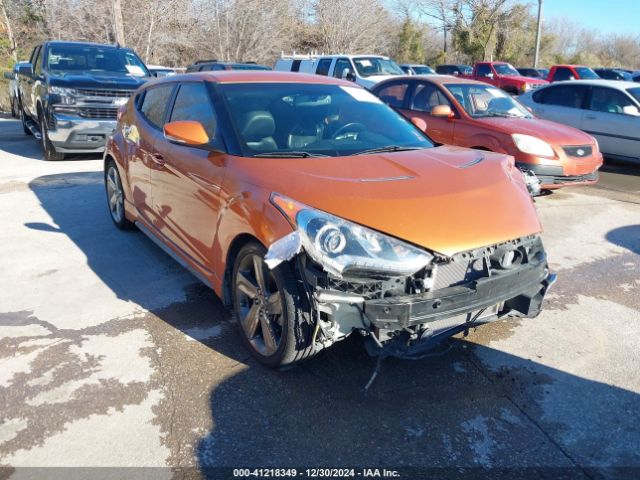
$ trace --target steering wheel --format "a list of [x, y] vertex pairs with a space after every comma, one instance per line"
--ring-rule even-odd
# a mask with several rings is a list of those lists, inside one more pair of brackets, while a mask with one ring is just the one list
[[357, 134], [367, 129], [363, 124], [355, 122], [345, 124], [345, 125], [341, 127], [332, 135], [332, 139], [337, 140], [344, 139], [352, 135], [354, 139], [357, 139]]

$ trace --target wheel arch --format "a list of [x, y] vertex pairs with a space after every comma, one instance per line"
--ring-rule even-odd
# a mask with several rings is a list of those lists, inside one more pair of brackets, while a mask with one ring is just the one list
[[225, 306], [230, 307], [232, 306], [231, 278], [236, 257], [240, 250], [246, 245], [251, 242], [255, 242], [265, 246], [257, 237], [249, 233], [240, 233], [233, 239], [228, 248], [225, 260], [225, 267], [222, 280], [222, 300]]

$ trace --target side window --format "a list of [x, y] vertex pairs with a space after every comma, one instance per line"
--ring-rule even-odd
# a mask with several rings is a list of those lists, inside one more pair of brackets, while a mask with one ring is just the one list
[[147, 89], [141, 103], [140, 110], [144, 117], [153, 125], [158, 128], [162, 128], [166, 109], [173, 90], [174, 84], [170, 82], [170, 84], [161, 85], [156, 87], [152, 87]]
[[39, 76], [41, 74], [42, 68], [42, 47], [40, 47], [37, 52], [33, 61], [33, 71], [35, 76]]
[[557, 69], [553, 79], [556, 81], [561, 81], [575, 79], [575, 78], [572, 72], [569, 68], [563, 67], [561, 67]]
[[292, 73], [293, 72], [298, 72], [300, 68], [301, 60], [293, 60], [291, 68]]
[[207, 133], [210, 138], [214, 138], [217, 123], [214, 111], [206, 87], [203, 83], [184, 83], [179, 88], [174, 104], [170, 119], [170, 121], [189, 120], [199, 121], [204, 126]]
[[486, 64], [480, 64], [482, 65], [478, 65], [477, 71], [477, 75], [480, 77], [488, 77], [492, 72], [490, 65]]
[[316, 74], [321, 75], [328, 76], [328, 75], [332, 61], [333, 60], [329, 58], [327, 59], [320, 59], [317, 66], [316, 70]]
[[635, 107], [634, 103], [621, 92], [609, 88], [597, 87], [593, 87], [590, 98], [589, 109], [594, 111], [620, 114], [624, 113], [624, 107]]
[[535, 93], [533, 99], [538, 103], [560, 106], [571, 108], [582, 108], [583, 102], [587, 91], [585, 86], [573, 85], [559, 85], [550, 87]]
[[419, 83], [414, 91], [410, 105], [410, 109], [430, 113], [433, 107], [440, 105], [450, 105], [450, 103], [437, 87], [430, 83]]
[[404, 108], [404, 100], [409, 84], [405, 82], [403, 83], [397, 83], [393, 83], [377, 91], [377, 95], [382, 101], [391, 106], [397, 108]]
[[336, 60], [336, 63], [333, 76], [337, 78], [342, 78], [342, 75], [345, 70], [349, 70], [353, 72], [353, 69], [349, 60], [344, 58], [343, 58]]

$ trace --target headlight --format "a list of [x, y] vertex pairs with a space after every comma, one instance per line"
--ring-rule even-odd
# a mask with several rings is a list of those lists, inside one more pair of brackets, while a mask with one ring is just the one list
[[307, 206], [278, 194], [273, 193], [270, 200], [287, 218], [300, 234], [302, 245], [308, 255], [328, 272], [339, 277], [364, 275], [399, 276], [411, 275], [429, 264], [433, 258], [431, 254], [399, 240], [343, 219]]
[[551, 146], [546, 142], [536, 137], [520, 134], [512, 134], [512, 138], [517, 148], [521, 151], [528, 154], [549, 157], [554, 157], [554, 152]]
[[49, 89], [49, 93], [52, 94], [51, 101], [52, 104], [64, 104], [69, 105], [75, 103], [75, 96], [77, 95], [77, 91], [75, 89], [55, 86], [51, 86]]
[[521, 86], [521, 90], [523, 93], [528, 91], [531, 87], [531, 85], [527, 83], [525, 83]]

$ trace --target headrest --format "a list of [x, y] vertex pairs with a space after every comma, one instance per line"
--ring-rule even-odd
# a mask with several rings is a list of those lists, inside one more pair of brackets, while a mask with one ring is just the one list
[[241, 133], [246, 142], [252, 142], [259, 141], [274, 134], [275, 130], [275, 122], [273, 117], [269, 111], [252, 111], [243, 115], [241, 119]]

